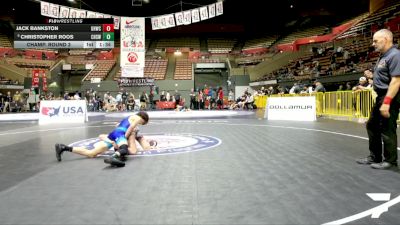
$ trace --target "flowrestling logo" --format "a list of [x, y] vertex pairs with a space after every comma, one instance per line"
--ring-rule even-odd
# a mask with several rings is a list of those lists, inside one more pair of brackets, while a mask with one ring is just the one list
[[[217, 146], [221, 144], [221, 140], [217, 138], [209, 136], [202, 135], [188, 134], [144, 134], [144, 138], [147, 140], [153, 140], [157, 141], [157, 145], [154, 149], [143, 151], [142, 147], [137, 143], [138, 153], [134, 156], [146, 156], [163, 155], [183, 153], [206, 150]], [[91, 138], [72, 143], [70, 146], [75, 147], [84, 147], [90, 150], [94, 149], [96, 143], [97, 143], [101, 140], [98, 138]], [[114, 151], [112, 148], [105, 152], [103, 156], [111, 155]]]

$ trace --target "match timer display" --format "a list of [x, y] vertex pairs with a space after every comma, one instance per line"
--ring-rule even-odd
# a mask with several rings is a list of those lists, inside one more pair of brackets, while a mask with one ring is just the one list
[[64, 48], [96, 48], [107, 49], [114, 48], [114, 24], [112, 19], [47, 19], [45, 24], [19, 24], [15, 25], [14, 40], [14, 48], [57, 48], [55, 49]]

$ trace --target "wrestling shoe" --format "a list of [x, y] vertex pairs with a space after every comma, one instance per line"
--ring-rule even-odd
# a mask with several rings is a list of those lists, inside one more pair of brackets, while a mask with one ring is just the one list
[[120, 167], [124, 167], [125, 165], [125, 163], [119, 159], [118, 160], [118, 156], [114, 154], [114, 155], [111, 156], [104, 159], [104, 163], [109, 164], [112, 166]]
[[59, 162], [62, 160], [61, 156], [63, 152], [64, 151], [68, 151], [69, 148], [71, 148], [63, 144], [55, 144], [55, 147], [56, 157]]

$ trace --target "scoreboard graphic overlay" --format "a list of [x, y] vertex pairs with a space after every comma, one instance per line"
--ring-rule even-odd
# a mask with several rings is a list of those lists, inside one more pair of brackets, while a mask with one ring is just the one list
[[114, 48], [114, 23], [113, 19], [46, 19], [45, 24], [16, 24], [14, 35], [14, 48], [63, 48], [92, 48], [109, 49]]

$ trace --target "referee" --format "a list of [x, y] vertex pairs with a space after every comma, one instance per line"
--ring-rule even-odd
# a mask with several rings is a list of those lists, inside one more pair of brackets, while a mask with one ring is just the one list
[[[397, 119], [399, 115], [400, 97], [399, 89], [400, 85], [400, 51], [393, 44], [393, 33], [385, 28], [376, 32], [373, 37], [373, 45], [377, 51], [381, 53], [374, 70], [373, 81], [373, 87], [377, 94], [377, 97], [367, 124], [367, 130], [369, 138], [369, 146], [370, 154], [367, 158], [358, 159], [357, 162], [361, 164], [370, 164], [373, 169], [392, 169], [397, 167], [397, 136], [396, 132], [397, 126]], [[382, 140], [383, 142], [383, 158], [382, 155]]]

